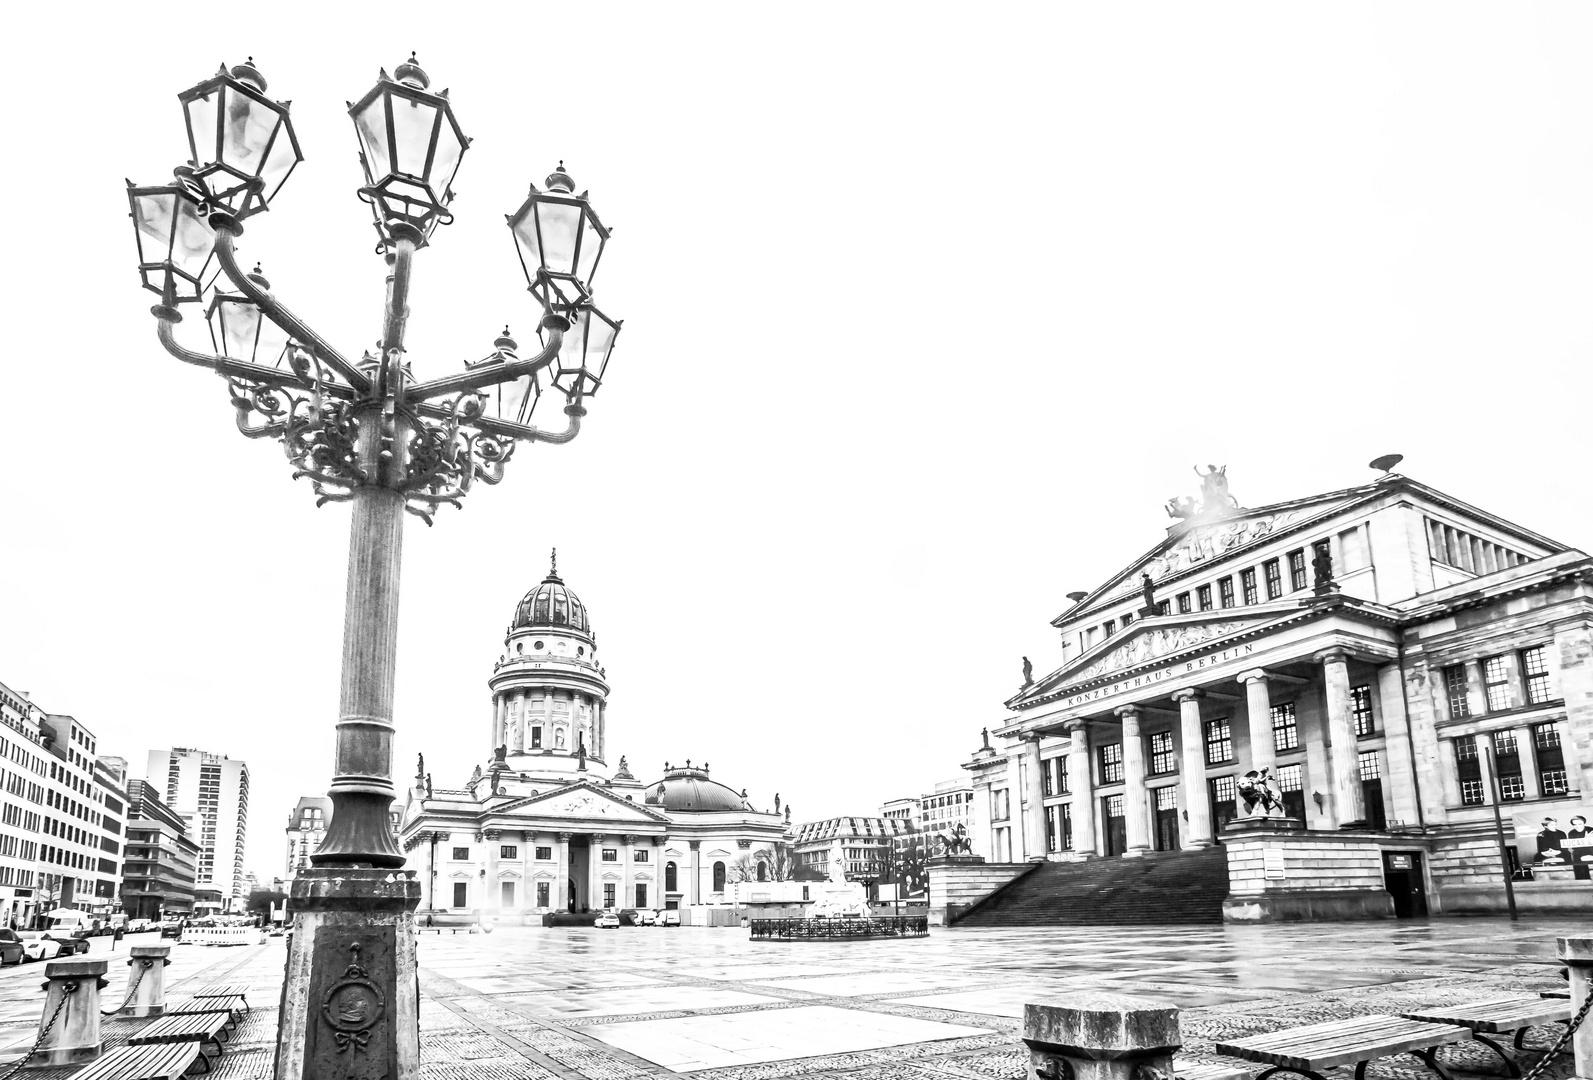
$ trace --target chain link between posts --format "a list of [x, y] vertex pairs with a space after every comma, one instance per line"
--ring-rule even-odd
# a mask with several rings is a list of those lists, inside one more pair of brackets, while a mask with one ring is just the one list
[[140, 960], [133, 973], [123, 1002], [118, 1006], [110, 1010], [101, 1010], [101, 1016], [114, 1016], [121, 1012], [131, 1001], [144, 972], [152, 966], [154, 961], [148, 959]]
[[1525, 1075], [1521, 1080], [1538, 1080], [1555, 1057], [1561, 1053], [1587, 1015], [1593, 1003], [1593, 993], [1590, 993], [1580, 1008], [1568, 1023], [1566, 1029], [1555, 1043]]
[[77, 982], [64, 983], [62, 997], [55, 1010], [41, 1031], [37, 1040], [24, 1056], [20, 1059], [2, 1076], [0, 1080], [12, 1080], [44, 1043], [62, 1012], [79, 986]]

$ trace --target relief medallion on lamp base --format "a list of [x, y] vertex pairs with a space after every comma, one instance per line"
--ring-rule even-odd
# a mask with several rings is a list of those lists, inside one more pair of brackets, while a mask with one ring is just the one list
[[410, 1080], [419, 1075], [418, 992], [414, 915], [420, 899], [420, 883], [413, 872], [362, 868], [318, 867], [301, 872], [292, 885], [293, 924], [282, 996], [274, 1080], [317, 1080], [334, 1077], [356, 1080]]

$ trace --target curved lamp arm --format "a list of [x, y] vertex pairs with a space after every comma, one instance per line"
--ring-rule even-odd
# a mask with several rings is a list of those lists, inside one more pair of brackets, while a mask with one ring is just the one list
[[417, 383], [406, 389], [407, 400], [419, 402], [467, 390], [476, 390], [520, 378], [547, 366], [559, 354], [564, 333], [570, 324], [561, 317], [551, 315], [544, 318], [542, 326], [549, 334], [547, 345], [533, 358], [501, 364], [483, 364], [459, 374]]
[[[157, 308], [158, 336], [161, 343], [168, 352], [181, 361], [210, 369], [228, 377], [275, 385], [293, 386], [310, 390], [293, 372], [270, 368], [217, 355], [211, 355], [187, 348], [175, 340], [174, 326], [181, 317], [175, 310]], [[336, 384], [324, 384], [318, 389], [329, 396], [348, 398], [353, 396], [350, 388]]]
[[[551, 432], [528, 425], [479, 416], [470, 419], [467, 426], [510, 440], [561, 444], [571, 442], [579, 433], [581, 420], [586, 414], [585, 406], [572, 402], [565, 407], [564, 412], [569, 419], [563, 431]], [[431, 403], [416, 403], [410, 406], [418, 415], [439, 419], [447, 419], [453, 415], [449, 408]]]
[[261, 312], [292, 337], [311, 350], [358, 391], [369, 390], [370, 379], [271, 295], [250, 280], [238, 265], [233, 247], [237, 228], [236, 224], [220, 223], [216, 228], [215, 254], [223, 271], [237, 289], [260, 308]]

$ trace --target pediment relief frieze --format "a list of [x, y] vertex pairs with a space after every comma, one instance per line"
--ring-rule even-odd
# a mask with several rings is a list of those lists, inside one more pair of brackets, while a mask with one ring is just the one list
[[1121, 670], [1152, 662], [1187, 650], [1197, 645], [1235, 633], [1246, 627], [1254, 624], [1255, 620], [1228, 620], [1218, 622], [1194, 623], [1162, 627], [1145, 627], [1134, 632], [1132, 637], [1108, 651], [1082, 669], [1066, 673], [1059, 682], [1084, 682]]

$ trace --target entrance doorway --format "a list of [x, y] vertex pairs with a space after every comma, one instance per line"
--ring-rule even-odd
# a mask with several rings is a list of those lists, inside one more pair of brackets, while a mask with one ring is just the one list
[[1176, 786], [1168, 786], [1155, 789], [1153, 793], [1155, 810], [1155, 832], [1154, 843], [1156, 851], [1173, 851], [1179, 849], [1179, 825]]
[[1126, 849], [1126, 820], [1124, 814], [1124, 796], [1119, 794], [1105, 796], [1102, 800], [1104, 825], [1105, 856], [1122, 855]]
[[1232, 775], [1208, 778], [1208, 788], [1212, 829], [1212, 840], [1220, 843], [1223, 826], [1233, 820], [1236, 815], [1237, 802], [1236, 778]]
[[1428, 914], [1423, 883], [1422, 856], [1419, 852], [1384, 852], [1385, 887], [1393, 899], [1396, 918], [1424, 918]]

